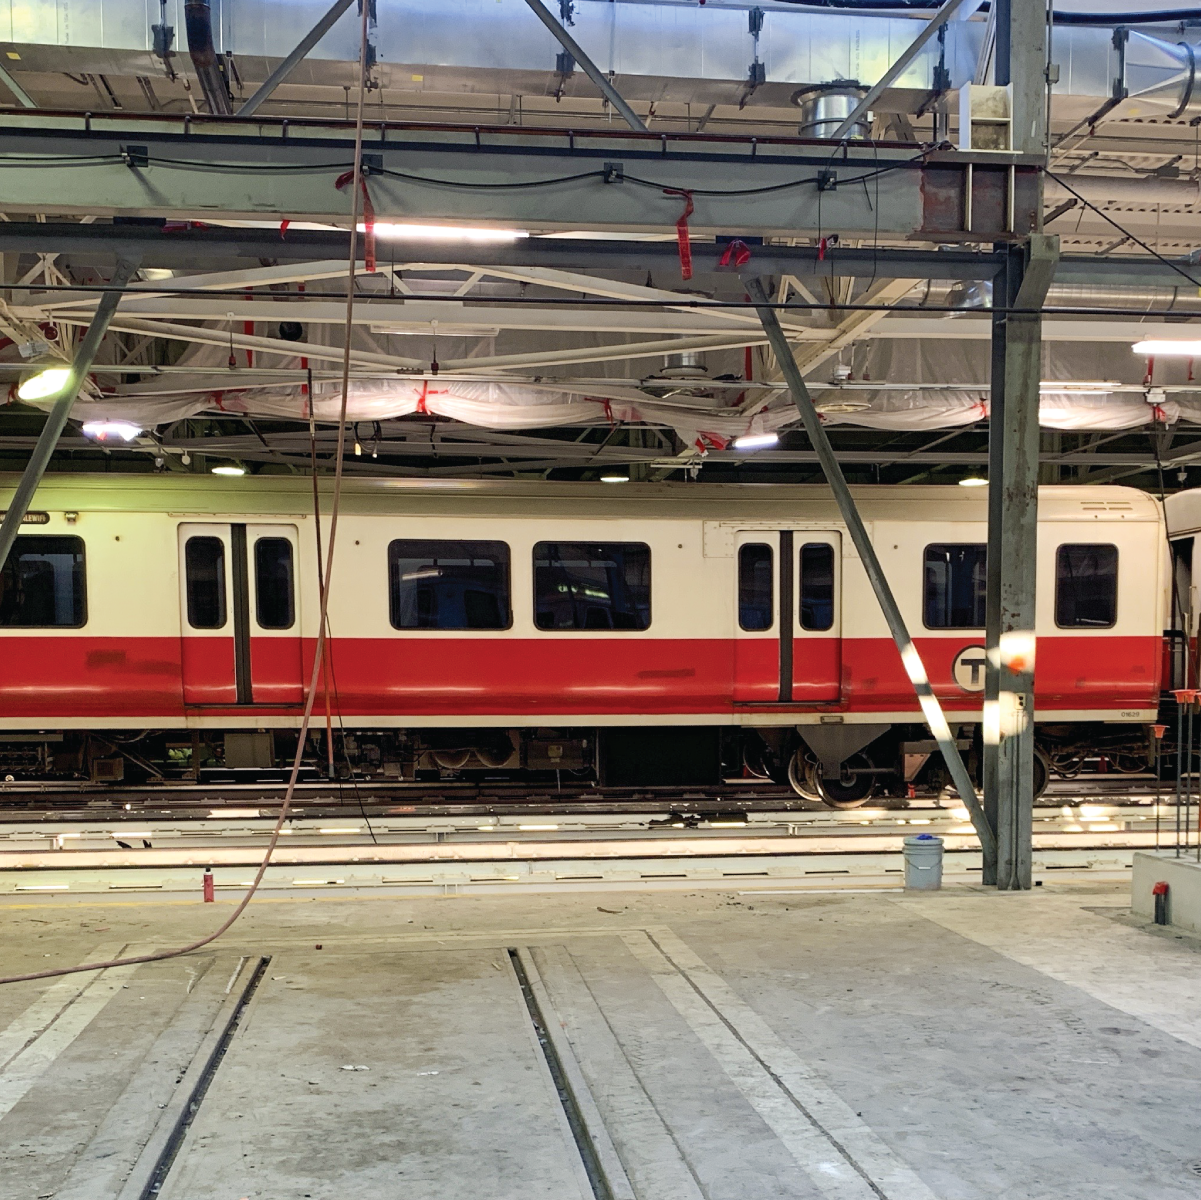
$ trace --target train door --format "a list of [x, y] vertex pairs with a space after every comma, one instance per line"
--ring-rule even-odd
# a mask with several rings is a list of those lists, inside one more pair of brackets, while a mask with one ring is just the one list
[[743, 531], [736, 535], [737, 592], [735, 629], [733, 698], [736, 703], [772, 703], [780, 700], [780, 668], [781, 656], [779, 579], [778, 575], [781, 535], [775, 531]]
[[795, 601], [792, 614], [794, 625], [792, 651], [792, 701], [799, 703], [817, 703], [837, 701], [841, 694], [841, 598], [840, 594], [841, 536], [836, 532], [797, 531], [794, 538], [796, 544], [794, 566], [796, 573]]
[[841, 659], [840, 586], [841, 539], [837, 532], [784, 530], [780, 531], [741, 531], [736, 535], [737, 591], [733, 698], [736, 703], [781, 704], [829, 703], [840, 698]]
[[299, 592], [297, 586], [298, 541], [296, 527], [291, 525], [246, 525], [245, 530], [249, 593], [248, 597], [251, 697], [254, 704], [301, 704], [303, 700], [302, 659], [300, 629]]
[[302, 701], [301, 654], [296, 579], [297, 533], [292, 525], [189, 524], [179, 526], [183, 695], [185, 705], [298, 704]]

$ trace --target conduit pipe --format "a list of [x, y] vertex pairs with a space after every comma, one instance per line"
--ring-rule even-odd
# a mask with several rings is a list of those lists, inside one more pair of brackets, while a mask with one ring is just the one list
[[[1180, 286], [1125, 287], [1078, 284], [1053, 284], [1047, 294], [1045, 305], [1051, 307], [1092, 309], [1111, 307], [1118, 310], [1141, 310], [1158, 313], [1201, 313], [1201, 291], [1184, 284]], [[992, 281], [978, 281], [949, 285], [934, 280], [920, 307], [956, 307], [968, 312], [988, 310], [992, 305]], [[1196, 267], [1196, 274], [1201, 281], [1201, 267]]]
[[209, 0], [187, 0], [185, 7], [185, 25], [190, 56], [203, 92], [211, 113], [221, 115], [232, 115], [232, 105], [226, 80], [220, 65], [213, 38], [212, 15]]

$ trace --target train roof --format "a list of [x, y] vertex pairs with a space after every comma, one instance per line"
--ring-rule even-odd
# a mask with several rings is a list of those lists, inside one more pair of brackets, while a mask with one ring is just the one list
[[[436, 515], [558, 516], [730, 520], [802, 519], [838, 521], [837, 508], [827, 485], [664, 483], [607, 483], [500, 480], [365, 479], [353, 476], [344, 480], [342, 512]], [[306, 476], [263, 475], [234, 478], [182, 473], [157, 475], [58, 473], [46, 476], [31, 505], [35, 511], [165, 512], [174, 515], [284, 515], [303, 518], [312, 514], [312, 480]], [[865, 485], [852, 488], [865, 519], [986, 520], [988, 488], [967, 489], [954, 485]], [[1159, 502], [1138, 489], [1109, 485], [1040, 487], [1040, 512], [1044, 518], [1159, 521]], [[1169, 519], [1175, 502], [1192, 496], [1193, 528], [1201, 527], [1201, 491], [1177, 495], [1168, 500]], [[0, 507], [6, 505], [18, 481], [17, 474], [0, 474]], [[321, 476], [322, 509], [328, 511], [333, 477]]]

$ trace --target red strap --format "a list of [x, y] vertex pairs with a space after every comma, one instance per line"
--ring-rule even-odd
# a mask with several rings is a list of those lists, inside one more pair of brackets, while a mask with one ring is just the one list
[[[364, 229], [364, 247], [365, 269], [367, 273], [374, 273], [376, 269], [375, 234], [375, 213], [365, 175], [360, 173], [359, 179], [363, 205]], [[335, 187], [339, 190], [352, 183], [356, 173], [352, 170], [346, 172], [335, 181]]]
[[739, 239], [734, 239], [728, 243], [719, 261], [719, 267], [726, 267], [733, 266], [740, 268], [747, 264], [751, 258], [751, 252], [746, 243]]
[[720, 434], [700, 430], [694, 444], [703, 456], [711, 449], [724, 450], [730, 445], [730, 439]]
[[692, 256], [689, 235], [688, 220], [695, 210], [692, 191], [680, 189], [663, 189], [665, 195], [682, 197], [685, 201], [685, 209], [676, 223], [677, 236], [681, 274], [682, 279], [686, 281], [692, 279]]
[[417, 400], [416, 413], [423, 415], [428, 415], [427, 399], [428, 393], [428, 381], [423, 381], [422, 388]]
[[284, 240], [288, 229], [291, 223], [291, 219], [284, 219], [280, 225], [279, 232], [281, 240]]
[[601, 400], [606, 418], [611, 427], [616, 425], [610, 400], [606, 399]]
[[821, 261], [825, 259], [829, 238], [822, 237], [819, 241], [819, 247], [818, 260]]

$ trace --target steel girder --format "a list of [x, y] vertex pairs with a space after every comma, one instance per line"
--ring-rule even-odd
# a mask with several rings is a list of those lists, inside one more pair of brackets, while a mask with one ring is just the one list
[[[1035, 227], [1039, 209], [1038, 160], [1032, 156], [923, 150], [907, 143], [837, 144], [789, 138], [548, 130], [379, 124], [370, 126], [363, 152], [373, 204], [380, 221], [451, 221], [544, 230], [670, 231], [681, 216], [686, 192], [695, 206], [690, 225], [696, 233], [822, 237], [831, 232], [870, 238], [989, 242], [1021, 240]], [[196, 220], [209, 212], [227, 218], [345, 223], [351, 196], [334, 182], [353, 165], [353, 130], [347, 122], [236, 120], [196, 116], [66, 113], [9, 113], [0, 140], [6, 209], [47, 214], [137, 215]]]

